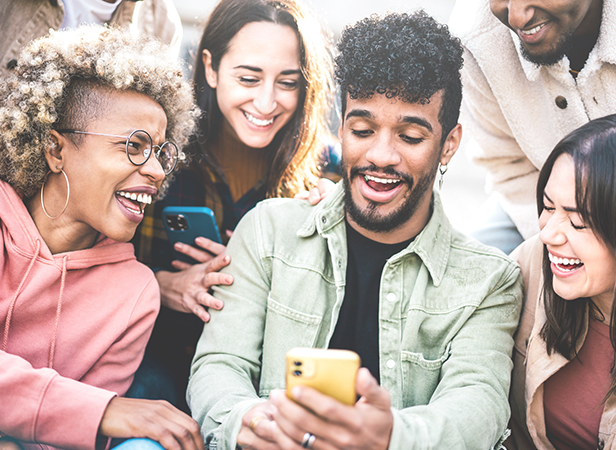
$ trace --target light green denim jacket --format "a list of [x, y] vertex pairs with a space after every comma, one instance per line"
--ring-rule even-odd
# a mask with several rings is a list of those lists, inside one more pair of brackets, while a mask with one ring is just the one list
[[[385, 265], [381, 279], [379, 316], [380, 382], [391, 394], [394, 422], [389, 449], [489, 449], [494, 447], [505, 431], [509, 415], [508, 396], [511, 368], [512, 335], [518, 322], [522, 289], [518, 266], [505, 255], [453, 230], [443, 212], [439, 197], [435, 191], [433, 198], [433, 212], [429, 223], [407, 248], [392, 257]], [[242, 417], [248, 410], [267, 397], [272, 389], [285, 387], [285, 352], [294, 347], [327, 347], [334, 330], [345, 291], [347, 252], [342, 183], [316, 208], [301, 200], [275, 199], [262, 202], [240, 222], [227, 248], [233, 263], [224, 271], [234, 276], [234, 285], [215, 288], [215, 296], [225, 302], [222, 311], [209, 310], [213, 318], [205, 326], [196, 351], [187, 396], [189, 405], [210, 449], [235, 449]]]

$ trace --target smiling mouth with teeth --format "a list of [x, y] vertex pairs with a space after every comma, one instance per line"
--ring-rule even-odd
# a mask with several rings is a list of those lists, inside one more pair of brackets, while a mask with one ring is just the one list
[[519, 30], [521, 33], [528, 36], [533, 35], [536, 33], [546, 25], [546, 23], [543, 23], [529, 30]]
[[573, 259], [563, 258], [557, 257], [552, 254], [548, 252], [548, 256], [551, 263], [555, 264], [558, 268], [560, 270], [564, 272], [571, 272], [579, 268], [585, 264], [578, 259]]
[[400, 179], [390, 179], [380, 178], [369, 175], [364, 174], [363, 176], [364, 180], [368, 186], [377, 191], [389, 191], [395, 188], [399, 185], [402, 180]]
[[245, 111], [243, 111], [244, 114], [247, 120], [253, 124], [260, 127], [265, 127], [272, 124], [274, 121], [275, 117], [270, 118], [272, 119], [266, 120], [258, 119], [253, 116], [249, 113]]
[[143, 214], [143, 211], [146, 205], [152, 204], [152, 197], [150, 194], [144, 193], [127, 192], [123, 191], [117, 191], [116, 195], [123, 197], [130, 201], [138, 207], [138, 209], [134, 209], [129, 207], [125, 204], [124, 205], [127, 209], [136, 214]]

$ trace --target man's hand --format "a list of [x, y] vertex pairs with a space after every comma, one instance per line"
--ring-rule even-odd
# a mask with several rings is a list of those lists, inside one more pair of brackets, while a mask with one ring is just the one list
[[313, 188], [309, 191], [302, 191], [296, 194], [294, 198], [308, 200], [312, 205], [316, 205], [323, 199], [334, 189], [335, 183], [330, 180], [326, 178], [321, 178], [318, 182], [317, 186]]
[[204, 450], [204, 443], [197, 422], [165, 401], [159, 401], [114, 397], [110, 402], [106, 409], [99, 427], [99, 434], [106, 437], [129, 438], [147, 438], [157, 441], [167, 450]]
[[156, 277], [160, 287], [162, 305], [177, 311], [193, 313], [205, 322], [209, 322], [210, 316], [205, 307], [221, 310], [224, 304], [209, 293], [210, 288], [215, 285], [229, 285], [233, 283], [232, 276], [218, 272], [230, 263], [230, 257], [224, 254], [225, 246], [199, 236], [195, 242], [202, 250], [180, 243], [175, 244], [175, 250], [185, 254], [201, 262], [194, 265], [180, 261], [173, 261], [172, 265], [180, 270], [180, 272], [157, 271]]
[[292, 394], [296, 402], [289, 399], [283, 391], [273, 391], [269, 400], [274, 407], [272, 414], [273, 422], [266, 416], [255, 424], [254, 420], [260, 412], [253, 408], [243, 418], [242, 428], [238, 437], [238, 443], [244, 447], [257, 450], [284, 449], [301, 450], [304, 437], [308, 432], [316, 437], [310, 448], [318, 450], [353, 449], [363, 449], [370, 450], [387, 449], [393, 426], [393, 415], [390, 408], [390, 396], [386, 389], [381, 388], [366, 368], [358, 370], [356, 391], [362, 398], [353, 406], [345, 405], [308, 387], [297, 386], [293, 388]]

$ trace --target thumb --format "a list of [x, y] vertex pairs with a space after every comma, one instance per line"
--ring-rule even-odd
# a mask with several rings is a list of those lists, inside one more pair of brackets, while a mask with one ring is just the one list
[[356, 391], [361, 397], [358, 403], [368, 403], [380, 409], [389, 409], [391, 405], [390, 396], [388, 391], [380, 386], [379, 385], [376, 380], [366, 368], [360, 368], [358, 371], [356, 381]]

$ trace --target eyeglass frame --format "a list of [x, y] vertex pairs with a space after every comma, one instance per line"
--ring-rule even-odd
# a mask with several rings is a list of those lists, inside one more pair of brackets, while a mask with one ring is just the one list
[[[159, 145], [153, 144], [153, 141], [150, 135], [147, 131], [140, 129], [135, 130], [127, 136], [98, 133], [67, 129], [54, 130], [59, 133], [69, 133], [100, 136], [121, 138], [126, 139], [125, 150], [129, 162], [135, 166], [141, 166], [146, 164], [153, 152], [155, 153], [155, 157], [160, 164], [159, 156], [162, 149], [166, 144], [171, 144], [177, 149], [177, 155], [173, 166], [169, 172], [164, 171], [166, 176], [172, 173], [175, 169], [179, 161], [184, 161], [186, 157], [183, 151], [180, 151], [177, 145], [171, 141], [166, 141]], [[150, 151], [143, 162], [139, 163], [135, 163], [130, 156], [128, 147], [131, 137], [138, 132], [142, 132], [146, 134], [152, 143]], [[158, 147], [158, 151], [153, 149]]]

